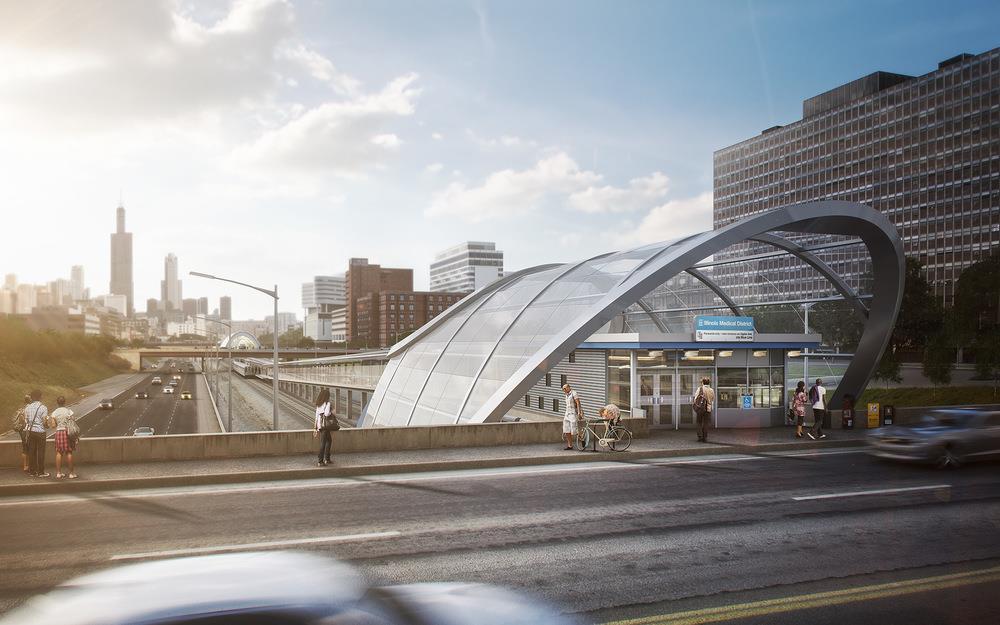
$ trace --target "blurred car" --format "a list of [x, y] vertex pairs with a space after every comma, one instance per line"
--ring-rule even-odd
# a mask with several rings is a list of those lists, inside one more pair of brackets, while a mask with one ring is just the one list
[[1000, 411], [970, 409], [931, 410], [916, 424], [884, 427], [869, 433], [868, 440], [871, 454], [885, 459], [932, 464], [939, 467], [954, 467], [967, 462], [1000, 458]]
[[179, 397], [183, 400], [188, 400], [192, 399], [192, 393], [189, 391], [182, 391]]
[[174, 387], [170, 386], [165, 386], [162, 392], [165, 394], [174, 394]]
[[147, 426], [137, 428], [133, 430], [133, 436], [138, 437], [151, 436], [155, 435], [155, 429]]
[[135, 398], [138, 399], [148, 399], [149, 395], [147, 391], [140, 391], [135, 394]]
[[172, 380], [167, 384], [171, 387], [177, 387], [179, 383], [179, 382], [175, 380]]
[[99, 405], [99, 409], [114, 409], [113, 401], [110, 399], [101, 399]]
[[162, 381], [160, 377], [158, 376], [154, 376], [151, 381], [151, 384], [156, 385], [161, 385]]
[[32, 599], [0, 620], [0, 625], [55, 623], [62, 625], [152, 625], [208, 624], [215, 625], [390, 625], [413, 624], [438, 625], [567, 625], [572, 622], [551, 608], [512, 591], [482, 584], [460, 583], [434, 583], [370, 588], [352, 567], [335, 560], [307, 553], [276, 551], [268, 552], [213, 555], [153, 561], [114, 568], [64, 582], [50, 592]]
[[178, 381], [182, 380], [182, 376], [180, 375], [173, 375], [172, 378], [172, 380]]

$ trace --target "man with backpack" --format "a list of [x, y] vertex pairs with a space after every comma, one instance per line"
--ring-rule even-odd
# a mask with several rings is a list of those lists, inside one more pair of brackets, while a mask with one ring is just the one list
[[815, 384], [809, 391], [809, 400], [812, 405], [815, 423], [812, 428], [807, 434], [813, 440], [826, 438], [826, 436], [822, 431], [823, 423], [826, 413], [825, 400], [826, 390], [822, 385], [822, 379], [816, 379]]
[[707, 442], [707, 438], [708, 426], [711, 421], [711, 417], [715, 399], [715, 395], [714, 391], [710, 385], [710, 380], [707, 376], [701, 379], [701, 385], [696, 392], [692, 400], [692, 406], [695, 416], [697, 428], [698, 442]]

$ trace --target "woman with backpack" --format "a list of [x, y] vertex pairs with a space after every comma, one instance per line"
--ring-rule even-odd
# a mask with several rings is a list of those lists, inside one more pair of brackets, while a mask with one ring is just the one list
[[321, 437], [317, 462], [317, 466], [323, 466], [331, 464], [332, 431], [340, 429], [336, 415], [330, 399], [330, 391], [324, 387], [320, 392], [315, 401], [315, 408], [316, 412], [314, 437]]
[[[56, 465], [56, 479], [66, 478], [71, 479], [77, 479], [73, 457], [79, 438], [80, 431], [75, 419], [73, 411], [65, 407], [66, 399], [60, 395], [57, 399], [58, 408], [52, 412], [51, 418], [56, 428], [55, 435]], [[62, 473], [62, 465], [64, 456], [68, 465], [69, 474]]]
[[805, 389], [805, 385], [804, 381], [799, 381], [792, 398], [792, 407], [794, 414], [796, 429], [796, 438], [803, 438], [803, 428], [806, 404], [808, 399]]

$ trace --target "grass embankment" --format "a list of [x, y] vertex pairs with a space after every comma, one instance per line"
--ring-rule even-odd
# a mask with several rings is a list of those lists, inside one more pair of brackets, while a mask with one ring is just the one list
[[869, 403], [891, 404], [897, 407], [918, 406], [952, 406], [1000, 403], [1000, 394], [996, 394], [993, 386], [984, 386], [915, 387], [893, 388], [887, 389], [870, 387], [865, 391], [857, 405], [858, 409], [863, 409]]
[[45, 332], [34, 332], [18, 320], [0, 319], [0, 432], [10, 429], [10, 418], [21, 404], [23, 396], [35, 388], [43, 392], [43, 402], [51, 407], [59, 395], [65, 396], [68, 404], [77, 401], [82, 395], [79, 388], [119, 373], [128, 371], [130, 367], [128, 362], [112, 353], [114, 348], [113, 342], [105, 337], [92, 337], [69, 333]]

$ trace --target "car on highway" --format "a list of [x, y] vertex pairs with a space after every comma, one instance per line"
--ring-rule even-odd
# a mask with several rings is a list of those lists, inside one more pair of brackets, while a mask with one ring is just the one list
[[146, 426], [142, 426], [134, 429], [133, 434], [134, 437], [140, 437], [151, 436], [155, 435], [155, 429], [151, 427]]
[[177, 387], [179, 383], [177, 380], [172, 380], [167, 384], [171, 387]]
[[175, 390], [174, 387], [170, 386], [165, 386], [162, 392], [165, 394], [174, 394]]
[[148, 399], [149, 395], [148, 391], [142, 390], [144, 391], [139, 391], [135, 393], [135, 398], [138, 399]]
[[101, 409], [113, 409], [114, 407], [113, 400], [105, 398], [100, 400], [99, 407]]
[[151, 381], [151, 384], [156, 385], [161, 385], [162, 383], [162, 379], [158, 376], [154, 376]]
[[275, 551], [207, 555], [151, 561], [108, 569], [66, 581], [44, 595], [32, 599], [0, 620], [0, 625], [22, 625], [42, 623], [128, 625], [148, 624], [165, 625], [229, 625], [238, 624], [313, 625], [392, 625], [413, 624], [456, 625], [567, 625], [574, 622], [550, 607], [513, 590], [477, 583], [430, 583], [389, 586], [370, 586], [352, 567], [330, 558], [301, 552]]
[[182, 376], [180, 375], [173, 375], [171, 380], [178, 381], [182, 380]]
[[189, 400], [193, 398], [192, 395], [193, 394], [189, 391], [182, 391], [179, 397], [183, 400]]
[[1000, 410], [962, 409], [929, 410], [917, 423], [884, 427], [870, 432], [868, 436], [869, 451], [874, 456], [885, 459], [918, 463], [932, 464], [941, 468], [954, 467], [970, 462], [1000, 458]]

